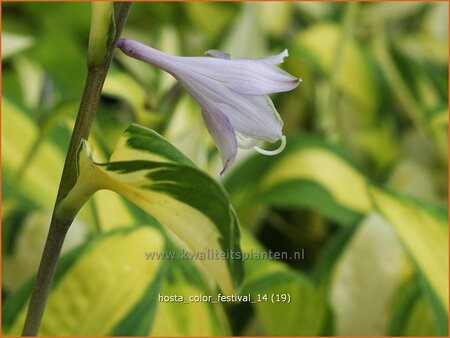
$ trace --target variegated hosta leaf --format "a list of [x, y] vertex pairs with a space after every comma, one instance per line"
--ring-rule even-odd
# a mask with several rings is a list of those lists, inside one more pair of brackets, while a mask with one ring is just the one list
[[[258, 294], [262, 296], [277, 297], [266, 302], [262, 302], [256, 305], [256, 311], [267, 335], [273, 336], [277, 335], [292, 336], [320, 336], [326, 327], [330, 312], [327, 303], [324, 290], [313, 284], [306, 276], [299, 272], [294, 270], [287, 270], [276, 274], [268, 274], [257, 283], [250, 285], [245, 291], [249, 291], [254, 297]], [[290, 302], [276, 302], [278, 297], [286, 297], [290, 298]]]
[[126, 101], [132, 108], [137, 120], [148, 125], [153, 125], [158, 118], [156, 114], [151, 114], [147, 106], [148, 95], [142, 86], [130, 75], [124, 72], [120, 72], [112, 68], [105, 81], [102, 93], [104, 95], [111, 96]]
[[[22, 109], [4, 96], [2, 102], [2, 139], [3, 145], [2, 152], [3, 198], [7, 199], [17, 193], [20, 198], [20, 205], [30, 204], [40, 208], [49, 208], [53, 206], [55, 196], [58, 189], [59, 180], [64, 161], [64, 155], [53, 140], [44, 139], [39, 145], [31, 158], [27, 157], [39, 136], [39, 129], [35, 121]], [[102, 230], [106, 230], [132, 223], [130, 213], [124, 207], [120, 197], [115, 193], [102, 192], [95, 196], [96, 216]], [[83, 208], [78, 215], [84, 223], [94, 224], [91, 208]], [[19, 179], [17, 175], [24, 164], [27, 166]], [[15, 129], [19, 125], [25, 137]], [[113, 208], [115, 210], [114, 215], [109, 211]], [[4, 227], [9, 227], [9, 224], [4, 224]], [[70, 138], [69, 134], [63, 136]], [[17, 184], [18, 180], [22, 183]]]
[[[161, 302], [158, 295], [182, 295], [209, 294], [208, 287], [200, 277], [191, 261], [168, 261], [146, 259], [145, 252], [158, 251], [168, 247], [161, 232], [153, 227], [144, 225], [118, 229], [97, 235], [81, 246], [63, 256], [58, 267], [41, 326], [40, 335], [51, 336], [107, 336], [204, 335], [208, 336], [229, 334], [228, 325], [221, 304], [199, 303], [186, 304]], [[3, 334], [18, 336], [22, 329], [27, 308], [27, 301], [31, 292], [34, 280], [33, 278], [15, 294], [11, 295], [3, 305]]]
[[[277, 335], [294, 336], [305, 335], [312, 336], [324, 334], [324, 328], [330, 314], [324, 290], [310, 280], [303, 273], [293, 270], [283, 263], [272, 260], [265, 260], [249, 259], [245, 261], [246, 274], [242, 289], [243, 294], [251, 294], [252, 302], [256, 302], [260, 296], [261, 302], [254, 304], [258, 321], [265, 330], [264, 335]], [[243, 252], [250, 254], [263, 252], [263, 248], [247, 232], [243, 232], [242, 243]], [[271, 295], [289, 295], [290, 302], [272, 302]], [[264, 295], [267, 295], [267, 301], [264, 300]], [[253, 335], [252, 331], [247, 335]]]
[[372, 188], [371, 193], [376, 207], [386, 220], [392, 225], [406, 250], [411, 258], [420, 276], [424, 278], [426, 285], [427, 283], [443, 309], [448, 313], [448, 226], [447, 215], [445, 211], [433, 208], [423, 203], [387, 192], [380, 189]]
[[[343, 28], [337, 25], [329, 23], [323, 23], [314, 25], [298, 34], [296, 41], [299, 53], [303, 54], [303, 57], [308, 57], [315, 64], [326, 74], [332, 74], [335, 68], [335, 63], [336, 57], [341, 51], [341, 65], [338, 67], [336, 77], [336, 84], [342, 91], [344, 95], [350, 98], [359, 109], [362, 121], [370, 121], [374, 116], [379, 103], [380, 94], [377, 84], [376, 70], [371, 63], [368, 55], [364, 53], [361, 47], [356, 41], [349, 39], [346, 43], [346, 48], [339, 52], [341, 42], [344, 35]], [[327, 44], [322, 42], [327, 40]]]
[[[398, 291], [396, 296], [397, 300], [393, 307], [390, 321], [389, 330], [384, 334], [390, 336], [432, 336], [445, 335], [445, 333], [439, 333], [436, 327], [434, 318], [428, 302], [421, 291], [417, 278], [412, 278], [401, 286]], [[447, 320], [445, 323], [444, 330], [446, 330], [447, 324]]]
[[276, 159], [259, 156], [255, 156], [233, 171], [232, 175], [226, 180], [225, 185], [229, 191], [235, 206], [239, 208], [257, 202], [287, 207], [308, 207], [314, 209], [328, 217], [344, 224], [353, 223], [372, 208], [367, 189], [367, 179], [337, 150], [320, 140], [308, 137], [294, 139], [288, 139], [286, 149]]
[[[5, 211], [3, 211], [3, 217], [2, 221], [4, 226], [2, 235], [8, 239], [11, 244], [8, 248], [3, 248], [2, 265], [3, 281], [3, 290], [10, 292], [15, 292], [32, 276], [36, 273], [38, 268], [41, 257], [38, 253], [42, 252], [51, 219], [51, 210], [45, 211], [37, 211], [28, 213], [23, 220], [18, 222], [13, 220], [17, 212], [12, 213], [10, 217], [5, 217]], [[76, 221], [69, 230], [62, 248], [62, 254], [70, 250], [87, 239], [86, 228], [83, 223]], [[5, 233], [8, 230], [13, 233]]]
[[[164, 247], [163, 237], [156, 229], [146, 226], [123, 229], [99, 236], [76, 250], [63, 257], [59, 265], [48, 301], [39, 334], [48, 336], [55, 335], [69, 336], [108, 335], [135, 306], [143, 299], [148, 299], [148, 293], [158, 291], [157, 283], [160, 267], [163, 262], [155, 260], [146, 261], [144, 253], [149, 250], [161, 251]], [[23, 325], [27, 308], [27, 301], [33, 283], [26, 287], [5, 304], [3, 310], [6, 315], [3, 323], [7, 335], [20, 335]]]
[[[215, 299], [218, 294], [208, 291], [208, 286], [199, 277], [194, 265], [190, 262], [182, 261], [171, 261], [167, 263], [166, 272], [161, 283], [160, 294], [165, 295], [178, 295], [184, 298], [184, 302], [164, 302], [158, 301], [155, 311], [155, 316], [151, 330], [144, 335], [157, 336], [223, 336], [230, 335], [230, 330], [226, 316], [224, 311], [223, 304], [217, 304], [210, 302], [190, 302], [190, 297], [199, 295], [210, 296]], [[126, 334], [125, 330], [122, 334]]]
[[383, 218], [376, 213], [368, 214], [358, 226], [353, 236], [345, 246], [333, 270], [329, 296], [334, 315], [334, 321], [335, 335], [381, 335], [385, 334], [392, 309], [393, 298], [399, 286], [410, 273], [411, 269], [394, 230]]
[[109, 163], [99, 164], [92, 161], [88, 153], [88, 144], [84, 143], [79, 152], [79, 176], [76, 185], [59, 206], [56, 217], [65, 218], [75, 215], [80, 206], [97, 190], [108, 189], [116, 192], [129, 199], [156, 219], [181, 241], [192, 254], [201, 257], [200, 263], [216, 280], [223, 292], [232, 294], [241, 278], [242, 266], [240, 261], [216, 257], [232, 251], [239, 251], [239, 228], [237, 218], [225, 192], [219, 184], [194, 166], [192, 162], [166, 140], [155, 132], [137, 125], [131, 125], [122, 136]]
[[230, 192], [235, 205], [245, 211], [245, 207], [256, 203], [287, 207], [308, 207], [344, 224], [353, 224], [364, 215], [376, 209], [394, 230], [412, 260], [417, 271], [425, 279], [424, 288], [427, 300], [438, 305], [433, 307], [435, 315], [438, 321], [446, 317], [447, 309], [448, 244], [447, 240], [448, 226], [445, 211], [431, 212], [424, 202], [412, 202], [405, 198], [389, 194], [372, 186], [362, 173], [353, 167], [339, 151], [320, 141], [305, 137], [288, 141], [287, 149], [274, 160], [256, 156], [250, 159], [234, 171], [225, 184]]
[[[26, 112], [6, 98], [2, 98], [2, 103], [2, 171], [4, 178], [3, 196], [7, 197], [14, 192], [13, 189], [17, 189], [17, 186], [7, 183], [13, 181], [24, 162], [28, 160], [26, 157], [38, 137], [39, 132], [37, 124], [33, 120], [27, 116]], [[55, 145], [48, 141], [44, 141], [36, 152], [32, 161], [27, 163], [27, 170], [23, 173], [22, 182], [20, 188], [21, 192], [28, 200], [32, 200], [34, 204], [48, 206], [53, 203], [55, 194], [58, 188], [58, 181], [60, 174], [60, 169], [63, 165], [63, 158]], [[16, 131], [20, 125], [20, 132]], [[27, 134], [27, 138], [22, 136]]]

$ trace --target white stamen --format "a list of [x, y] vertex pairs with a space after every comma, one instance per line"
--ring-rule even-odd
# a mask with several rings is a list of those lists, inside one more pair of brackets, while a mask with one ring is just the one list
[[258, 145], [259, 140], [248, 137], [239, 133], [236, 133], [237, 139], [238, 147], [242, 149], [248, 149], [254, 147], [257, 143]]
[[276, 149], [271, 151], [259, 148], [260, 147], [253, 147], [256, 151], [264, 155], [273, 156], [278, 154], [282, 152], [284, 149], [286, 145], [286, 138], [283, 134], [280, 139], [281, 141], [281, 142], [280, 146]]

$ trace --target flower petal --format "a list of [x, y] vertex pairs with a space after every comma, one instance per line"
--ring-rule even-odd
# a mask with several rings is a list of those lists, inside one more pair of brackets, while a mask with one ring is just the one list
[[234, 163], [237, 153], [237, 142], [233, 127], [227, 116], [218, 109], [214, 109], [210, 111], [202, 110], [202, 115], [206, 126], [210, 134], [216, 143], [220, 153], [223, 165], [223, 169], [219, 175], [223, 175], [228, 168]]
[[209, 51], [205, 51], [205, 55], [211, 57], [223, 59], [231, 59], [231, 55], [225, 52], [218, 50], [207, 50]]
[[220, 82], [216, 81], [205, 81], [202, 77], [189, 74], [188, 78], [178, 78], [180, 82], [201, 106], [204, 110], [209, 111], [218, 109], [229, 118], [234, 130], [242, 134], [259, 140], [273, 142], [279, 140], [282, 134], [281, 131], [283, 123], [278, 113], [269, 97], [264, 95], [259, 96], [240, 94], [233, 91], [227, 86]]
[[206, 80], [214, 80], [229, 85], [235, 92], [252, 95], [263, 95], [291, 90], [297, 87], [300, 81], [299, 79], [271, 64], [263, 61], [250, 59], [232, 59], [232, 60], [217, 58], [194, 57], [184, 58], [179, 57], [176, 73], [181, 76], [184, 74], [193, 77], [202, 77]]
[[235, 94], [233, 100], [229, 100], [225, 103], [217, 103], [220, 108], [229, 118], [233, 126], [234, 130], [245, 136], [263, 141], [274, 142], [280, 139], [282, 134], [282, 129], [283, 123], [270, 98], [266, 96], [240, 95]]
[[280, 53], [275, 55], [262, 58], [258, 59], [259, 60], [263, 62], [264, 62], [275, 65], [283, 63], [285, 57], [289, 56], [288, 51], [289, 50], [285, 49]]
[[[241, 66], [240, 76], [233, 76], [233, 74], [228, 74], [230, 88], [236, 92], [251, 95], [264, 95], [274, 93], [289, 91], [297, 87], [301, 80], [280, 69], [266, 61], [252, 60], [235, 60], [240, 62], [247, 61], [246, 63]], [[245, 72], [241, 70], [245, 68]]]

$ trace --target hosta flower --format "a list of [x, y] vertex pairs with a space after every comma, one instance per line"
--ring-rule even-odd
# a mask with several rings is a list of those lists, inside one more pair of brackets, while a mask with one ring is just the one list
[[[127, 55], [154, 65], [173, 75], [193, 97], [202, 108], [202, 115], [208, 130], [218, 147], [223, 164], [222, 175], [235, 161], [238, 147], [245, 148], [254, 148], [259, 152], [268, 155], [273, 155], [282, 151], [285, 145], [285, 138], [282, 134], [282, 120], [267, 94], [289, 91], [297, 87], [301, 80], [280, 69], [276, 65], [282, 62], [288, 54], [287, 49], [277, 55], [259, 59], [231, 59], [229, 55], [220, 51], [212, 50], [205, 53], [207, 57], [180, 57], [167, 54], [135, 41], [127, 39], [121, 39], [117, 46]], [[262, 141], [275, 142], [281, 139], [281, 145], [276, 151], [263, 150], [256, 146]]]

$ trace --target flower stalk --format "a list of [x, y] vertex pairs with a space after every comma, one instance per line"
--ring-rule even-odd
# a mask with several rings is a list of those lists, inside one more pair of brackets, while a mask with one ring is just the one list
[[55, 209], [76, 183], [77, 177], [77, 151], [83, 139], [88, 139], [95, 114], [98, 106], [103, 85], [121, 32], [126, 21], [131, 3], [114, 3], [115, 33], [111, 43], [103, 54], [103, 58], [99, 58], [100, 53], [96, 53], [95, 62], [88, 61], [88, 72], [78, 113], [67, 154], [50, 226], [33, 291], [31, 297], [22, 334], [24, 336], [34, 336], [38, 334], [49, 292], [51, 287], [57, 263], [67, 232], [73, 220], [71, 216], [67, 219], [55, 218]]

